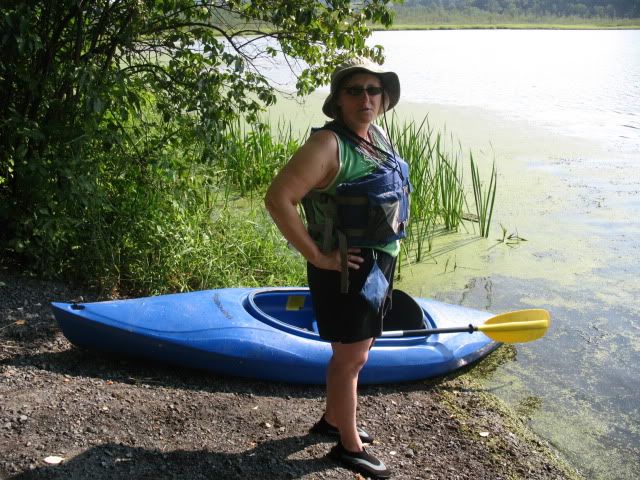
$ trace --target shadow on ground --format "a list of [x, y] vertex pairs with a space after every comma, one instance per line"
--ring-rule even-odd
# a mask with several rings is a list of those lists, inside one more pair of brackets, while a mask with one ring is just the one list
[[296, 479], [312, 473], [335, 468], [335, 464], [327, 457], [317, 458], [292, 459], [288, 457], [316, 442], [311, 436], [299, 436], [262, 442], [252, 449], [236, 453], [221, 453], [210, 451], [176, 451], [164, 452], [109, 443], [94, 447], [59, 465], [39, 467], [30, 471], [7, 477], [12, 480], [85, 480], [150, 479], [241, 479], [258, 477], [264, 480]]
[[[134, 385], [160, 386], [213, 393], [222, 392], [243, 395], [268, 396], [281, 396], [284, 388], [287, 398], [316, 398], [324, 396], [325, 389], [324, 385], [312, 385], [288, 384], [220, 375], [211, 372], [186, 368], [134, 358], [128, 358], [71, 347], [70, 349], [56, 352], [44, 352], [20, 355], [0, 361], [0, 365], [19, 367], [29, 366], [69, 377], [86, 377]], [[474, 363], [449, 374], [448, 376], [390, 385], [364, 385], [359, 387], [360, 393], [389, 393], [401, 391], [407, 392], [419, 390], [424, 391], [435, 387], [447, 389], [446, 380], [460, 376], [472, 369], [478, 369], [478, 364]], [[514, 353], [504, 346], [489, 355], [484, 361], [480, 362], [482, 374], [486, 375], [488, 370], [493, 370], [503, 362], [512, 360]], [[512, 355], [505, 355], [507, 349]]]

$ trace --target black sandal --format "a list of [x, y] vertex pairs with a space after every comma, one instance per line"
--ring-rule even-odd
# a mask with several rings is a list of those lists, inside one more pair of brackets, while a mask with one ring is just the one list
[[369, 453], [364, 449], [359, 452], [352, 452], [345, 449], [340, 441], [330, 451], [329, 456], [351, 470], [358, 472], [366, 476], [378, 479], [385, 479], [390, 477], [391, 473], [382, 461]]
[[[326, 421], [324, 415], [323, 415], [319, 421], [314, 425], [313, 425], [309, 431], [309, 433], [319, 434], [329, 436], [335, 438], [340, 438], [340, 433], [338, 429], [330, 424]], [[374, 438], [361, 428], [357, 428], [358, 434], [362, 443], [373, 443]]]

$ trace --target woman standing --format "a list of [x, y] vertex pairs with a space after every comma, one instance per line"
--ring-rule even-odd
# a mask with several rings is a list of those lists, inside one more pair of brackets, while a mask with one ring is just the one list
[[[325, 414], [309, 431], [338, 437], [338, 444], [331, 449], [330, 456], [352, 469], [377, 478], [387, 478], [390, 474], [384, 463], [365, 450], [362, 443], [372, 443], [372, 437], [356, 426], [357, 392], [358, 375], [365, 363], [375, 338], [381, 334], [384, 315], [388, 308], [396, 258], [407, 215], [409, 186], [407, 165], [394, 152], [384, 132], [373, 124], [377, 117], [397, 104], [401, 92], [396, 73], [384, 71], [367, 59], [355, 58], [339, 66], [332, 75], [330, 93], [323, 106], [323, 112], [334, 121], [315, 131], [273, 180], [265, 199], [266, 207], [283, 235], [306, 258], [309, 288], [321, 338], [330, 342], [333, 354], [327, 369]], [[382, 193], [380, 205], [362, 204], [367, 194], [375, 196], [382, 186], [382, 190], [390, 190], [395, 201], [388, 203], [389, 191]], [[299, 215], [297, 207], [301, 201], [304, 206], [307, 228]]]

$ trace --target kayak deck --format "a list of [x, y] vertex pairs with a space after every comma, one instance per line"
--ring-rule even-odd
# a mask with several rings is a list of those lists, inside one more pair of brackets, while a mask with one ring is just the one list
[[[54, 313], [65, 336], [75, 345], [89, 349], [145, 358], [230, 375], [284, 382], [321, 384], [325, 381], [326, 367], [332, 355], [331, 345], [319, 338], [308, 289], [301, 288], [244, 289], [240, 288], [203, 291], [135, 299], [81, 304], [53, 303]], [[481, 358], [498, 346], [483, 334], [477, 333], [421, 335], [409, 337], [377, 338], [369, 353], [369, 359], [360, 375], [360, 383], [386, 383], [408, 381], [443, 375]], [[399, 300], [385, 330], [458, 326], [482, 322], [490, 317], [489, 313], [434, 301], [410, 298], [407, 302]]]

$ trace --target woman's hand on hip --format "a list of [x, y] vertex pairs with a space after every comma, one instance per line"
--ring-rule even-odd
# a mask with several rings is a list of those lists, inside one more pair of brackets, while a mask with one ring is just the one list
[[[329, 270], [342, 271], [342, 264], [339, 249], [336, 249], [328, 254], [322, 254], [314, 264], [318, 268]], [[364, 258], [360, 256], [361, 248], [352, 247], [347, 249], [347, 262], [348, 268], [356, 270], [360, 268], [360, 264], [364, 263]]]

